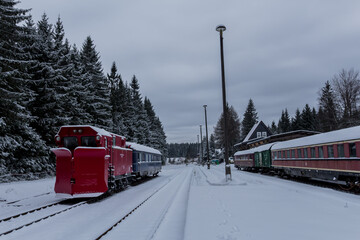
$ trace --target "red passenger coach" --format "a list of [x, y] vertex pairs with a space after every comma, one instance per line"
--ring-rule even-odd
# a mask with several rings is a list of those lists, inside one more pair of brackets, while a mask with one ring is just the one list
[[239, 169], [242, 169], [249, 170], [253, 168], [254, 168], [255, 164], [254, 159], [254, 153], [253, 149], [249, 149], [247, 150], [239, 151], [234, 154], [234, 158], [235, 158], [234, 162], [234, 166]]
[[131, 176], [132, 168], [132, 150], [125, 147], [125, 138], [120, 136], [92, 126], [81, 125], [77, 126], [62, 126], [55, 138], [58, 148], [51, 149], [56, 156], [56, 176], [55, 191], [58, 195], [62, 195], [74, 197], [91, 197], [98, 196], [102, 194], [115, 186], [116, 181], [121, 182]]
[[301, 138], [275, 144], [272, 150], [273, 167], [276, 169], [282, 169], [288, 174], [297, 176], [312, 177], [337, 181], [335, 180], [345, 181], [352, 184], [358, 184], [360, 177], [360, 126], [329, 132]]

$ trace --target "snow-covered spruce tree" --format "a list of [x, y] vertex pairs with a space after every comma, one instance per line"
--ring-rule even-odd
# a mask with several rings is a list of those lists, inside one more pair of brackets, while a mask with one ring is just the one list
[[144, 103], [144, 107], [147, 114], [147, 118], [149, 123], [149, 128], [150, 132], [149, 133], [149, 137], [148, 141], [149, 141], [148, 145], [157, 149], [161, 151], [163, 155], [167, 155], [166, 137], [162, 124], [160, 120], [156, 115], [154, 109], [150, 100], [146, 97], [145, 96]]
[[105, 129], [111, 131], [111, 117], [110, 96], [109, 89], [106, 82], [106, 78], [103, 73], [102, 66], [100, 60], [99, 54], [96, 50], [93, 41], [89, 35], [83, 44], [80, 55], [81, 59], [82, 67], [82, 83], [84, 87], [88, 90], [89, 94], [87, 97], [86, 102], [81, 103], [85, 108], [86, 112], [90, 114], [91, 118], [89, 123]]
[[133, 133], [133, 137], [132, 141], [134, 141], [140, 144], [145, 144], [149, 142], [149, 124], [147, 118], [147, 114], [144, 108], [144, 106], [141, 95], [139, 91], [139, 86], [138, 81], [135, 75], [133, 77], [130, 85], [131, 89], [131, 97], [130, 114], [128, 115], [132, 116], [132, 123], [134, 127], [132, 130], [134, 131]]
[[54, 145], [54, 136], [58, 130], [58, 126], [63, 122], [62, 115], [63, 110], [62, 106], [61, 97], [57, 92], [58, 84], [62, 79], [61, 74], [56, 67], [57, 57], [57, 53], [54, 48], [53, 27], [48, 21], [48, 16], [44, 13], [37, 25], [37, 38], [35, 42], [36, 48], [38, 52], [35, 59], [39, 63], [31, 69], [32, 73], [32, 78], [31, 87], [36, 94], [35, 99], [29, 104], [32, 115], [37, 119], [33, 123], [34, 127], [48, 145]]
[[124, 124], [124, 117], [126, 113], [127, 108], [127, 104], [125, 100], [126, 96], [126, 90], [120, 74], [117, 73], [117, 68], [115, 62], [113, 62], [110, 74], [107, 75], [108, 84], [110, 88], [110, 101], [111, 105], [112, 123], [112, 132], [121, 135], [126, 135], [126, 128]]
[[9, 173], [17, 173], [42, 172], [47, 169], [46, 159], [47, 155], [46, 147], [44, 143], [33, 129], [29, 125], [32, 118], [29, 112], [26, 108], [28, 102], [32, 97], [32, 91], [28, 88], [27, 83], [29, 78], [28, 69], [31, 61], [31, 57], [26, 50], [25, 43], [28, 37], [29, 31], [26, 26], [20, 26], [20, 23], [30, 18], [27, 14], [28, 10], [21, 10], [14, 7], [18, 2], [7, 0], [0, 0], [0, 174]]
[[243, 116], [243, 120], [241, 123], [241, 138], [245, 138], [246, 136], [250, 131], [254, 124], [256, 124], [256, 123], [258, 119], [256, 110], [253, 102], [250, 98], [245, 112]]
[[71, 80], [72, 90], [68, 93], [73, 96], [69, 98], [75, 98], [74, 103], [69, 102], [71, 106], [69, 107], [71, 108], [69, 116], [70, 117], [69, 124], [81, 125], [82, 124], [89, 124], [91, 121], [91, 116], [86, 110], [87, 98], [90, 94], [89, 90], [83, 84], [82, 79], [82, 66], [80, 58], [80, 54], [76, 46], [77, 45], [73, 45], [70, 50], [68, 54], [65, 56], [65, 60], [70, 62], [69, 68], [66, 72], [66, 76]]

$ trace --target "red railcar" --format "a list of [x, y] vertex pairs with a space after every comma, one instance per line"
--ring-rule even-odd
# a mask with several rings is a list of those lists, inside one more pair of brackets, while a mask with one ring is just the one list
[[234, 166], [239, 169], [249, 170], [253, 168], [254, 168], [255, 164], [254, 159], [254, 153], [253, 149], [248, 149], [250, 150], [245, 150], [236, 152], [234, 155], [235, 160], [234, 161]]
[[56, 154], [56, 175], [55, 192], [59, 195], [66, 195], [66, 197], [87, 197], [98, 196], [116, 186], [121, 186], [121, 183], [131, 177], [132, 169], [132, 149], [126, 148], [125, 138], [123, 137], [92, 126], [82, 125], [65, 126], [61, 127], [55, 138], [58, 148], [50, 149]]
[[329, 180], [338, 180], [345, 181], [352, 184], [358, 184], [360, 177], [360, 126], [320, 134], [292, 140], [275, 144], [272, 149], [272, 166], [290, 175], [319, 178]]

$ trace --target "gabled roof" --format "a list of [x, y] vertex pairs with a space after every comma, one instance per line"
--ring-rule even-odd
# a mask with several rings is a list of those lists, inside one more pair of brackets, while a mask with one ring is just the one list
[[250, 138], [256, 129], [262, 121], [259, 121], [261, 122], [256, 122], [258, 123], [254, 124], [252, 128], [247, 135], [243, 141], [244, 142], [250, 141], [249, 140]]

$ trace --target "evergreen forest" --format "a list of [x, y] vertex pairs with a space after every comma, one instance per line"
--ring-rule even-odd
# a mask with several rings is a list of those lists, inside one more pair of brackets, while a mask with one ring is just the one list
[[166, 154], [166, 138], [161, 121], [157, 115], [149, 98], [141, 96], [139, 81], [135, 75], [128, 82], [123, 80], [114, 61], [108, 74], [104, 73], [99, 54], [91, 37], [87, 35], [80, 49], [65, 38], [65, 32], [60, 16], [54, 24], [51, 24], [45, 12], [37, 23], [33, 21], [29, 10], [19, 9], [15, 6], [19, 3], [12, 0], [0, 0], [0, 176], [17, 175], [35, 176], [53, 174], [55, 169], [55, 158], [50, 153], [49, 149], [54, 146], [54, 137], [62, 125], [93, 125], [123, 136], [128, 140], [155, 148]]

